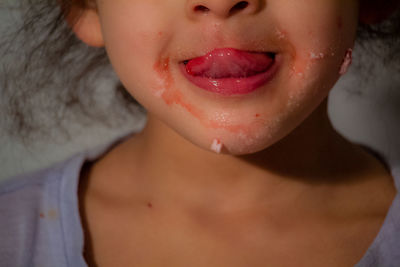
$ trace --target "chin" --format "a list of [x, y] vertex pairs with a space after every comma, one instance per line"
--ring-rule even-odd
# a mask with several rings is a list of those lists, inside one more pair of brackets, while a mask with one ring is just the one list
[[270, 139], [264, 140], [246, 139], [248, 140], [239, 139], [239, 140], [231, 142], [224, 144], [224, 149], [222, 149], [222, 153], [237, 156], [247, 155], [256, 153], [264, 150], [271, 146], [273, 143]]
[[266, 132], [262, 132], [250, 133], [250, 134], [242, 132], [233, 134], [234, 133], [216, 134], [211, 134], [199, 142], [194, 144], [200, 147], [213, 153], [220, 154], [238, 156], [252, 154], [259, 152], [266, 149], [276, 142], [277, 138], [274, 138], [275, 134], [270, 131]]

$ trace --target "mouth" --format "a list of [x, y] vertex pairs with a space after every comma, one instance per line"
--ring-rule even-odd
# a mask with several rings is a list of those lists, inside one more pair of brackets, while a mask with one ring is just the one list
[[220, 48], [214, 50], [203, 56], [186, 60], [180, 62], [180, 68], [182, 73], [188, 80], [199, 88], [215, 93], [226, 96], [241, 95], [248, 94], [267, 84], [275, 75], [278, 69], [277, 58], [277, 54], [272, 52], [252, 52], [228, 48]]

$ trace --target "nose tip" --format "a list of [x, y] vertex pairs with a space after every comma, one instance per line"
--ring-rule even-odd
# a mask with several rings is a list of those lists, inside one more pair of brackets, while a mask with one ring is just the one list
[[188, 14], [191, 18], [195, 18], [202, 15], [213, 15], [222, 18], [226, 18], [234, 15], [238, 13], [242, 13], [249, 14], [257, 12], [260, 7], [260, 0], [249, 0], [245, 1], [233, 0], [189, 0], [187, 6], [187, 10]]

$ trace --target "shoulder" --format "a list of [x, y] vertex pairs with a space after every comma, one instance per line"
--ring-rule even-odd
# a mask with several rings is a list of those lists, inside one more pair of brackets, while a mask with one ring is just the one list
[[45, 198], [44, 191], [50, 187], [59, 185], [64, 170], [68, 164], [68, 161], [67, 161], [49, 168], [27, 174], [17, 176], [0, 183], [0, 215], [2, 219], [0, 223], [5, 221], [7, 217], [4, 215], [14, 215], [11, 217], [20, 216], [27, 216], [26, 210], [30, 214], [40, 205], [40, 201]]
[[[54, 165], [48, 168], [22, 175], [16, 176], [0, 183], [0, 211], [8, 210], [10, 211], [27, 206], [37, 205], [40, 200], [45, 198], [44, 192], [51, 188], [55, 189], [60, 183], [63, 177], [68, 173], [72, 175], [77, 166], [79, 168], [79, 162], [84, 159], [79, 155]], [[0, 213], [0, 217], [1, 216], [5, 213]]]
[[399, 266], [400, 262], [400, 195], [397, 194], [389, 211], [381, 229], [378, 235], [360, 262], [355, 266], [360, 267], [364, 267], [383, 266], [392, 267]]
[[[61, 220], [60, 216], [63, 203], [63, 190], [68, 187], [68, 183], [76, 183], [84, 157], [80, 155], [46, 169], [15, 177], [0, 184], [0, 266], [26, 266], [30, 265], [34, 262], [43, 264], [40, 266], [48, 266], [40, 260], [34, 258], [41, 257], [35, 251], [40, 250], [47, 251], [47, 258], [57, 257], [61, 256], [61, 251], [56, 247], [63, 244], [58, 242], [60, 244], [51, 243], [62, 235]], [[49, 245], [53, 245], [51, 250]]]
[[78, 186], [83, 165], [87, 161], [94, 161], [104, 154], [117, 142], [124, 139], [119, 138], [118, 140], [83, 152], [49, 168], [13, 178], [4, 182], [0, 183], [0, 266], [54, 266], [63, 267], [72, 266], [77, 267], [86, 266], [82, 253], [84, 244], [84, 238], [79, 209]]
[[395, 166], [391, 165], [391, 172], [397, 189], [397, 193], [391, 205], [384, 222], [378, 234], [373, 243], [368, 250], [361, 261], [355, 266], [360, 267], [385, 266], [400, 266], [400, 195], [399, 191], [400, 173], [400, 166]]

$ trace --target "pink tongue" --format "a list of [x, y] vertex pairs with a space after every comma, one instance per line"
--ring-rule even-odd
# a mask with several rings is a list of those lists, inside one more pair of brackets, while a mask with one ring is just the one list
[[271, 57], [264, 53], [254, 53], [242, 51], [230, 48], [226, 48], [222, 49], [217, 49], [204, 56], [192, 59], [186, 65], [186, 69], [188, 73], [194, 76], [201, 76], [211, 78], [227, 78], [231, 77], [238, 78], [252, 76], [265, 71], [270, 67], [274, 60]]

